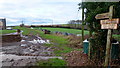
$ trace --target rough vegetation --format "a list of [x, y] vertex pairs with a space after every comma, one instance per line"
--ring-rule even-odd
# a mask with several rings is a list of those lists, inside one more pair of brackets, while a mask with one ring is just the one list
[[[92, 51], [91, 49], [92, 53], [92, 57], [91, 55], [93, 61], [94, 60], [94, 61], [94, 63], [95, 61], [98, 66], [98, 62], [96, 61], [100, 60], [98, 61], [103, 61], [105, 56], [106, 42], [107, 38], [106, 40], [107, 36], [107, 30], [101, 29], [100, 20], [101, 19], [96, 20], [98, 19], [95, 19], [95, 16], [98, 14], [109, 12], [109, 7], [112, 5], [114, 5], [115, 10], [115, 14], [114, 14], [113, 18], [119, 18], [120, 16], [119, 11], [120, 13], [119, 7], [120, 9], [119, 4], [119, 2], [82, 2], [84, 3], [80, 3], [79, 6], [80, 6], [79, 9], [83, 8], [86, 9], [86, 13], [85, 11], [84, 13], [86, 17], [84, 18], [86, 18], [85, 21], [88, 25], [90, 29], [89, 28], [90, 32], [94, 32], [94, 39], [93, 37], [94, 42], [90, 42], [92, 43], [91, 47]], [[95, 59], [97, 60], [95, 60], [93, 59]]]
[[[81, 34], [81, 30], [77, 29], [73, 29], [61, 28], [55, 28], [43, 27], [35, 27], [33, 28], [40, 29], [45, 29], [49, 30], [53, 32], [57, 31], [61, 32], [65, 32], [75, 34]], [[88, 34], [89, 33], [86, 29], [85, 32], [85, 34]]]

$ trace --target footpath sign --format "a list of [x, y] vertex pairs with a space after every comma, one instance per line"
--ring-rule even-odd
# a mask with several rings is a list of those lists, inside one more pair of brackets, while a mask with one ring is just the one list
[[119, 18], [115, 18], [117, 19], [112, 19], [100, 20], [100, 23], [103, 24], [119, 24]]
[[109, 12], [107, 13], [98, 14], [94, 17], [97, 19], [102, 19], [109, 18], [110, 14]]
[[117, 24], [103, 24], [102, 26], [101, 24], [101, 29], [117, 29]]
[[106, 51], [105, 58], [105, 62], [104, 66], [109, 66], [110, 65], [111, 57], [110, 59], [111, 55], [111, 43], [112, 33], [111, 29], [117, 29], [117, 24], [119, 24], [119, 19], [118, 18], [116, 19], [111, 18], [113, 17], [113, 6], [110, 6], [109, 8], [109, 12], [107, 13], [98, 14], [94, 17], [97, 19], [101, 19], [110, 18], [106, 20], [102, 20], [100, 21], [101, 25], [101, 29], [108, 29], [107, 38]]
[[119, 22], [119, 18], [115, 18], [117, 19], [110, 19], [104, 20], [100, 20], [101, 25], [101, 29], [117, 29], [118, 27]]

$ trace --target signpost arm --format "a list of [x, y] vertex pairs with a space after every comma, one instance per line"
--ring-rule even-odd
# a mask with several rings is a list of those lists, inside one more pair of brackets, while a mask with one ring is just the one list
[[[108, 66], [109, 65], [111, 56], [111, 51], [110, 53], [111, 49], [111, 41], [112, 33], [111, 29], [108, 29], [107, 38], [106, 51], [105, 62], [105, 66]], [[109, 13], [110, 11], [110, 15], [109, 19], [112, 19], [113, 13], [113, 6], [110, 6]]]

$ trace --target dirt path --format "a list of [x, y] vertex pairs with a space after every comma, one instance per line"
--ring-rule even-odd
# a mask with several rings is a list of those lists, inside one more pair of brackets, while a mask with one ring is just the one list
[[51, 58], [57, 58], [62, 59], [62, 57], [57, 57], [55, 56], [51, 47], [47, 47], [42, 44], [50, 44], [49, 40], [43, 39], [40, 37], [32, 35], [28, 36], [23, 36], [23, 37], [21, 41], [21, 42], [4, 43], [2, 43], [2, 47], [0, 47], [0, 57], [2, 57], [0, 60], [2, 60], [2, 66], [26, 66], [35, 65], [34, 63], [41, 60], [45, 60]]

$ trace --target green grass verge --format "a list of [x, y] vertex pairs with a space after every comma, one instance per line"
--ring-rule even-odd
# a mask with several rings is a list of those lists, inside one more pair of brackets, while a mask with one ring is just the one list
[[[82, 30], [74, 29], [61, 28], [55, 28], [43, 27], [33, 27], [36, 29], [46, 29], [51, 31], [55, 31], [66, 32], [74, 34], [81, 34], [82, 32]], [[85, 34], [89, 34], [89, 31], [85, 30], [84, 31]]]
[[45, 60], [37, 62], [36, 65], [39, 66], [58, 66], [56, 67], [61, 66], [66, 66], [66, 62], [64, 60], [56, 58], [52, 58], [52, 59]]
[[0, 30], [0, 34], [7, 34], [16, 32], [16, 30]]
[[44, 38], [51, 40], [52, 43], [53, 41], [53, 44], [45, 44], [45, 46], [54, 47], [56, 47], [54, 51], [54, 52], [56, 55], [57, 56], [61, 56], [62, 53], [67, 53], [73, 50], [73, 49], [67, 46], [66, 46], [69, 42], [68, 43], [68, 39], [64, 38], [64, 36], [57, 36], [53, 34], [41, 34], [43, 33], [39, 34]]

